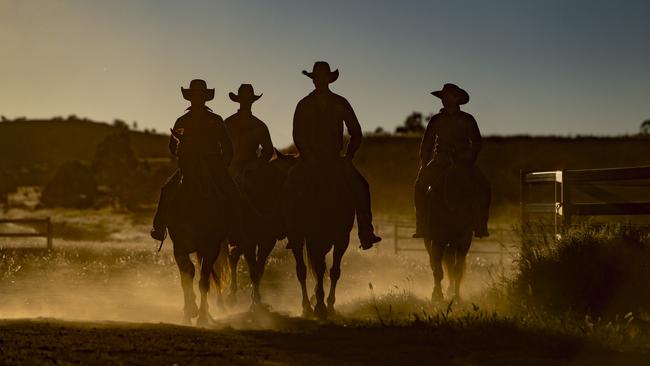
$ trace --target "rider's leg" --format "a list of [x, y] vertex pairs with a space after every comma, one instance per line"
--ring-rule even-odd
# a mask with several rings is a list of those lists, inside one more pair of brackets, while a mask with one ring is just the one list
[[354, 166], [351, 161], [347, 160], [346, 167], [346, 176], [349, 177], [350, 185], [355, 200], [358, 234], [362, 249], [368, 249], [378, 242], [382, 239], [375, 235], [372, 220], [371, 203], [370, 190], [368, 182]]
[[301, 197], [303, 194], [304, 186], [305, 166], [300, 162], [291, 169], [282, 191], [282, 209], [288, 242], [286, 249], [293, 249], [302, 248], [304, 241], [304, 234], [301, 229], [302, 225], [299, 219], [300, 215], [300, 203]]
[[181, 177], [180, 169], [176, 171], [167, 181], [163, 186], [161, 190], [158, 206], [153, 222], [153, 227], [151, 231], [151, 237], [160, 241], [165, 240], [168, 217], [170, 208], [169, 207], [172, 200], [178, 190], [178, 187]]
[[478, 192], [477, 212], [476, 225], [474, 229], [476, 237], [485, 237], [489, 236], [488, 227], [488, 219], [491, 200], [491, 187], [489, 182], [483, 173], [477, 169], [475, 175], [477, 184]]
[[244, 215], [242, 201], [240, 192], [231, 176], [227, 172], [223, 172], [222, 179], [222, 189], [226, 197], [229, 213], [230, 220], [229, 221], [230, 226], [229, 229], [229, 238], [231, 243], [241, 244], [244, 240]]

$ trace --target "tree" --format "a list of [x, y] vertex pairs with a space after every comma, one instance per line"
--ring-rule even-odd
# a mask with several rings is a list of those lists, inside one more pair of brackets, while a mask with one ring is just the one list
[[398, 126], [396, 129], [396, 133], [422, 134], [425, 130], [423, 123], [423, 117], [422, 113], [418, 112], [412, 112], [405, 120], [402, 126]]
[[640, 129], [640, 134], [643, 135], [650, 135], [650, 119], [648, 119], [641, 124]]
[[87, 166], [78, 161], [65, 163], [59, 167], [53, 178], [45, 187], [41, 197], [41, 201], [45, 206], [54, 207], [85, 208], [92, 207], [98, 194], [97, 185], [92, 170]]
[[127, 130], [129, 129], [129, 125], [124, 121], [120, 119], [115, 119], [113, 122], [113, 126], [119, 129]]
[[123, 131], [108, 136], [97, 145], [92, 166], [97, 182], [101, 185], [107, 186], [116, 202], [124, 204], [127, 197], [127, 192], [136, 170], [138, 166], [138, 161], [132, 148], [130, 138], [127, 131]]

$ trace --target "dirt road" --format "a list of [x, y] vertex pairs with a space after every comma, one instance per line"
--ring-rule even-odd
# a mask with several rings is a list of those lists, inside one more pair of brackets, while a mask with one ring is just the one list
[[509, 326], [471, 326], [466, 328], [417, 326], [403, 327], [363, 327], [320, 324], [310, 321], [276, 316], [286, 326], [280, 330], [236, 330], [223, 322], [211, 329], [203, 329], [165, 324], [105, 322], [73, 322], [50, 319], [0, 320], [0, 364], [11, 365], [72, 364], [201, 365], [238, 365], [249, 364], [272, 365], [295, 364], [324, 365], [398, 365], [418, 364], [453, 365], [563, 364], [570, 365], [647, 365], [650, 354], [638, 351], [621, 353], [572, 337], [531, 332]]

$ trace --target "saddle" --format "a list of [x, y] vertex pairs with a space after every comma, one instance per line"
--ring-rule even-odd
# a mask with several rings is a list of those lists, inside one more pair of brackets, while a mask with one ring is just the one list
[[478, 194], [477, 183], [475, 179], [475, 167], [471, 166], [451, 165], [443, 175], [442, 186], [443, 200], [446, 207], [452, 211], [458, 211], [469, 208], [478, 198]]

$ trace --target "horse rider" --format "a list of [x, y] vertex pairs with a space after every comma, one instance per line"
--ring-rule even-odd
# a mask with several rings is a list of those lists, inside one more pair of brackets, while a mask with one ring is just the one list
[[427, 205], [427, 191], [437, 179], [442, 179], [446, 171], [454, 164], [472, 167], [472, 176], [476, 190], [476, 201], [477, 215], [475, 219], [474, 232], [476, 237], [485, 237], [489, 235], [487, 225], [490, 201], [490, 188], [489, 183], [483, 175], [474, 165], [482, 146], [481, 136], [477, 123], [472, 115], [461, 110], [460, 106], [469, 102], [469, 96], [467, 92], [456, 85], [447, 83], [441, 90], [430, 93], [442, 100], [443, 108], [435, 115], [429, 121], [420, 145], [420, 169], [414, 187], [414, 197], [416, 212], [416, 231], [412, 236], [418, 238], [427, 236], [427, 217], [426, 213]]
[[224, 200], [231, 215], [230, 234], [231, 240], [239, 240], [241, 236], [241, 209], [238, 203], [239, 193], [227, 170], [233, 158], [233, 148], [222, 118], [207, 107], [206, 103], [214, 98], [214, 89], [208, 89], [205, 80], [193, 79], [188, 89], [181, 87], [183, 98], [192, 103], [185, 114], [177, 119], [171, 131], [169, 146], [170, 152], [178, 158], [178, 168], [162, 187], [157, 211], [154, 218], [153, 227], [151, 231], [151, 237], [162, 242], [165, 238], [171, 209], [170, 205], [179, 190], [181, 180], [204, 180], [200, 183], [213, 186], [211, 188], [217, 189]]
[[233, 178], [237, 181], [244, 175], [247, 170], [253, 170], [261, 164], [268, 163], [273, 156], [274, 149], [267, 125], [261, 120], [252, 114], [252, 104], [259, 99], [262, 95], [255, 95], [252, 84], [241, 84], [237, 94], [229, 93], [230, 99], [234, 102], [239, 103], [240, 107], [238, 111], [225, 120], [225, 126], [233, 146], [233, 159], [230, 165], [229, 169]]
[[[362, 141], [362, 129], [350, 103], [343, 97], [332, 92], [329, 87], [339, 76], [338, 70], [331, 71], [329, 63], [322, 61], [317, 61], [310, 72], [303, 70], [303, 74], [312, 79], [315, 89], [298, 103], [294, 114], [293, 125], [293, 136], [295, 145], [301, 157], [300, 161], [292, 170], [287, 181], [286, 190], [291, 193], [300, 192], [304, 181], [301, 177], [309, 176], [309, 169], [319, 169], [328, 164], [341, 167], [347, 184], [354, 198], [360, 243], [363, 249], [368, 249], [382, 239], [375, 235], [372, 220], [369, 184], [353, 165], [352, 160]], [[302, 242], [297, 225], [296, 202], [289, 202], [289, 241], [288, 248], [294, 248]], [[344, 123], [350, 135], [350, 139], [344, 159], [340, 159], [343, 146]], [[296, 194], [292, 194], [289, 200], [296, 200]]]

